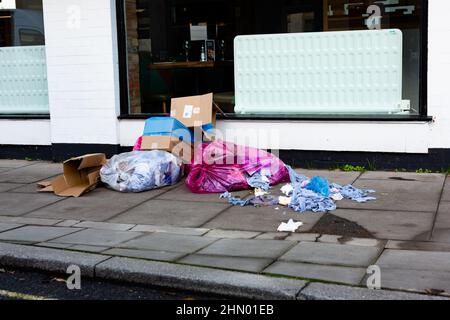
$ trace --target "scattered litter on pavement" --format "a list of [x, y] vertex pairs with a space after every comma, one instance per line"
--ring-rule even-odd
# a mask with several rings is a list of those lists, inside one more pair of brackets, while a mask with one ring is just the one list
[[283, 206], [289, 206], [291, 202], [291, 198], [290, 197], [286, 197], [280, 196], [278, 199], [279, 204]]
[[255, 197], [258, 197], [263, 196], [268, 194], [268, 192], [263, 190], [259, 188], [256, 188], [254, 191]]
[[285, 195], [287, 196], [291, 195], [294, 189], [293, 190], [292, 184], [291, 185], [290, 183], [285, 185], [281, 188], [281, 192]]
[[296, 222], [292, 219], [291, 219], [286, 223], [282, 222], [278, 228], [277, 231], [280, 232], [296, 232], [296, 231], [299, 227], [303, 226], [303, 222]]

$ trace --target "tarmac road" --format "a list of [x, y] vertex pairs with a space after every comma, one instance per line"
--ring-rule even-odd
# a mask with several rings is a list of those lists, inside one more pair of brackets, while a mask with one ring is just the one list
[[0, 268], [0, 300], [105, 300], [203, 300], [209, 298], [196, 295], [191, 295], [187, 293], [166, 291], [139, 286], [102, 282], [89, 279], [81, 279], [81, 290], [68, 290], [65, 276], [47, 274], [24, 271], [6, 269]]

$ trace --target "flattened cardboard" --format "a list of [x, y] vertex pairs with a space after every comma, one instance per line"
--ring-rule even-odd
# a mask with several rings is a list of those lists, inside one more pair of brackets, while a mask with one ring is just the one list
[[200, 127], [207, 124], [215, 124], [216, 120], [216, 111], [213, 107], [213, 93], [208, 93], [210, 94], [196, 96], [177, 98], [173, 98], [171, 101], [171, 117], [175, 118], [189, 128]]
[[99, 180], [101, 167], [106, 163], [106, 158], [105, 154], [91, 154], [74, 158], [68, 160], [63, 163], [63, 170], [64, 174], [52, 180], [50, 184], [46, 182], [37, 185], [44, 187], [40, 192], [50, 192], [52, 191], [59, 196], [66, 197], [79, 197], [83, 194], [95, 188]]

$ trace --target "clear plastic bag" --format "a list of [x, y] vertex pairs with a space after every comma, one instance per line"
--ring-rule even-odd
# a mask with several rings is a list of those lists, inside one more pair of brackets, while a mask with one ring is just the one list
[[155, 150], [146, 152], [138, 151], [117, 155], [110, 159], [102, 168], [100, 172], [101, 181], [116, 191], [125, 192], [141, 192], [175, 184], [179, 181], [182, 175], [182, 161], [172, 154], [164, 151]]

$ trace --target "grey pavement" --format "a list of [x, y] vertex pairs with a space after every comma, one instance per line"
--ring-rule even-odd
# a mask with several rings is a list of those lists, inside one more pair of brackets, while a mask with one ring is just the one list
[[[244, 272], [260, 277], [286, 277], [290, 279], [300, 279], [294, 290], [288, 289], [290, 299], [307, 281], [320, 282], [324, 287], [311, 283], [305, 286], [303, 298], [339, 297], [335, 291], [342, 287], [343, 296], [352, 298], [351, 287], [329, 285], [328, 282], [365, 288], [368, 266], [377, 265], [381, 268], [381, 286], [385, 289], [408, 292], [396, 295], [399, 299], [415, 297], [410, 292], [425, 293], [432, 292], [450, 296], [450, 181], [442, 174], [426, 174], [387, 172], [351, 172], [308, 170], [296, 170], [310, 177], [320, 175], [340, 184], [353, 183], [357, 186], [376, 189], [377, 201], [361, 204], [342, 201], [337, 202], [338, 210], [324, 214], [310, 213], [298, 214], [284, 207], [233, 207], [216, 195], [198, 195], [190, 193], [182, 183], [172, 187], [136, 194], [118, 193], [101, 187], [79, 198], [64, 198], [36, 192], [36, 182], [46, 180], [61, 172], [61, 165], [43, 162], [0, 160], [0, 264], [17, 264], [53, 271], [52, 260], [59, 271], [69, 260], [86, 256], [84, 267], [92, 274], [97, 266], [101, 276], [119, 280], [122, 274], [113, 275], [112, 271], [117, 268], [134, 273], [134, 282], [154, 280], [145, 273], [154, 272], [157, 265], [167, 271], [177, 267], [184, 267], [196, 277], [200, 267], [237, 276]], [[295, 233], [276, 233], [277, 226], [291, 218], [305, 224]], [[324, 227], [323, 219], [332, 216], [341, 219], [342, 223], [326, 225], [324, 231], [316, 232], [318, 224]], [[32, 254], [15, 257], [13, 248], [18, 245], [22, 248], [33, 248]], [[199, 291], [217, 283], [201, 277]], [[361, 290], [369, 298], [375, 299], [387, 296]], [[255, 295], [267, 296], [266, 289], [254, 288]], [[361, 230], [372, 236], [359, 239], [356, 231]], [[227, 278], [228, 284], [228, 288], [234, 288], [236, 282]], [[249, 196], [249, 191], [234, 193], [242, 197]], [[66, 254], [58, 258], [56, 251]], [[279, 192], [278, 186], [273, 189], [274, 194]], [[171, 283], [177, 280], [170, 278]]]

